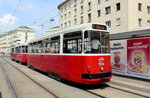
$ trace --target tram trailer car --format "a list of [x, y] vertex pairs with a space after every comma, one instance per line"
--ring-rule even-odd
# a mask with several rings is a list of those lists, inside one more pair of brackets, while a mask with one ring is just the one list
[[11, 59], [17, 61], [21, 63], [27, 63], [27, 58], [28, 52], [27, 54], [28, 49], [27, 51], [27, 45], [18, 45], [20, 46], [16, 46], [12, 48], [11, 49]]
[[[107, 26], [99, 24], [94, 23], [96, 24], [88, 23], [90, 24], [85, 24], [78, 26], [73, 27], [60, 31], [48, 36], [34, 40], [28, 43], [29, 53], [28, 57], [27, 58], [28, 65], [29, 67], [33, 67], [42, 71], [46, 72], [50, 75], [48, 76], [54, 77], [57, 79], [63, 79], [78, 83], [87, 84], [97, 84], [106, 82], [110, 81], [111, 77], [110, 57], [109, 44], [109, 33], [107, 30]], [[101, 47], [95, 52], [92, 51], [91, 47], [91, 41], [96, 35], [101, 43]]]
[[15, 51], [15, 47], [12, 47], [11, 50], [11, 55], [10, 53], [11, 57], [11, 61], [12, 59], [14, 62], [15, 58], [15, 54], [14, 56]]

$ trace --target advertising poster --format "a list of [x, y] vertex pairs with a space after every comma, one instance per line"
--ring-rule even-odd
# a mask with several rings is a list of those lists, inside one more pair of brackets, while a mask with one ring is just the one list
[[117, 74], [121, 74], [125, 75], [126, 74], [127, 60], [127, 48], [126, 50], [127, 44], [127, 40], [114, 40], [116, 41], [111, 41], [110, 44], [111, 58], [111, 60], [112, 72]]
[[141, 39], [136, 39], [128, 40], [127, 43], [127, 65], [128, 63], [127, 68], [127, 74], [131, 76], [139, 77], [144, 78], [149, 78], [149, 71], [150, 65], [149, 63], [150, 59], [149, 61], [150, 54], [149, 56], [150, 52], [150, 43], [149, 45], [150, 39], [148, 38], [145, 38]]

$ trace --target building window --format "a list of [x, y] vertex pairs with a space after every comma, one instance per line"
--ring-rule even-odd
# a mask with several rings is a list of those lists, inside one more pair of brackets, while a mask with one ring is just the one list
[[91, 2], [88, 2], [88, 11], [92, 10], [91, 9]]
[[69, 12], [69, 17], [71, 17], [71, 12]]
[[96, 11], [98, 12], [98, 17], [102, 16], [101, 15], [101, 10]]
[[65, 20], [67, 18], [67, 14], [65, 14]]
[[105, 22], [108, 27], [111, 27], [111, 21], [107, 21]]
[[69, 1], [69, 8], [71, 8], [71, 3]]
[[83, 16], [81, 16], [81, 24], [83, 24]]
[[74, 21], [74, 25], [78, 24], [77, 23], [77, 19], [75, 17]]
[[102, 3], [101, 2], [101, 0], [98, 0], [98, 4]]
[[63, 7], [61, 7], [61, 12], [63, 12]]
[[69, 21], [69, 28], [71, 25], [71, 21]]
[[89, 13], [88, 16], [88, 22], [91, 22], [91, 13]]
[[150, 6], [147, 6], [148, 14], [150, 14]]
[[142, 19], [138, 19], [139, 27], [142, 27]]
[[147, 20], [147, 24], [150, 25], [150, 20]]
[[74, 0], [75, 5], [73, 6], [76, 7], [77, 1], [78, 0]]
[[76, 17], [77, 13], [77, 9], [74, 9], [74, 13], [75, 13], [74, 17]]
[[142, 4], [140, 3], [138, 3], [138, 11], [142, 11]]
[[67, 6], [66, 4], [64, 9], [67, 10]]
[[61, 19], [63, 19], [63, 15], [61, 15]]
[[63, 24], [61, 24], [61, 28], [63, 28]]
[[120, 8], [120, 3], [117, 3], [116, 6], [116, 11], [118, 11], [122, 8]]
[[67, 26], [67, 22], [65, 22], [65, 29]]
[[81, 14], [83, 14], [83, 6], [81, 6]]
[[106, 14], [110, 14], [111, 12], [111, 7], [110, 6], [105, 8], [106, 12]]
[[81, 0], [80, 4], [81, 3], [82, 4], [84, 0]]
[[116, 20], [116, 26], [120, 26], [121, 24], [121, 20], [122, 19], [118, 18]]

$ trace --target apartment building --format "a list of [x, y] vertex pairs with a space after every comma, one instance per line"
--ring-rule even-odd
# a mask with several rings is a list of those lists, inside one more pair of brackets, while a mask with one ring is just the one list
[[60, 30], [59, 26], [57, 26], [55, 27], [49, 28], [47, 31], [47, 35], [54, 33]]
[[13, 30], [6, 32], [1, 35], [0, 36], [0, 53], [10, 53], [10, 48], [14, 46], [27, 43], [28, 41], [34, 38], [34, 35], [35, 31], [31, 28], [25, 26], [21, 26]]
[[96, 22], [108, 25], [109, 28], [111, 33], [125, 32], [135, 30], [142, 29], [142, 28], [150, 26], [150, 0], [66, 0], [62, 2], [58, 7], [60, 14], [60, 27], [61, 29], [76, 25], [83, 24], [83, 23]]

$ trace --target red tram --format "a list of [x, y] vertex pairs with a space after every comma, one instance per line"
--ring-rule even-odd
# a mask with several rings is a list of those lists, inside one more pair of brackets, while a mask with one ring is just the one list
[[28, 49], [27, 45], [18, 45], [20, 46], [16, 46], [12, 48], [11, 49], [11, 59], [17, 61], [21, 63], [27, 63], [27, 57], [28, 53], [27, 55]]
[[[107, 26], [101, 24], [93, 23], [88, 23], [90, 24], [85, 24], [65, 29], [44, 37], [34, 40], [30, 41], [28, 44], [29, 53], [27, 58], [27, 62], [29, 67], [33, 67], [42, 71], [46, 72], [50, 75], [48, 76], [54, 77], [57, 79], [63, 79], [79, 83], [88, 84], [96, 84], [100, 83], [107, 82], [111, 79], [110, 55], [109, 46], [109, 33], [107, 29]], [[92, 51], [92, 41], [95, 37], [99, 38], [97, 39], [100, 43], [97, 50], [95, 49], [97, 51]]]

